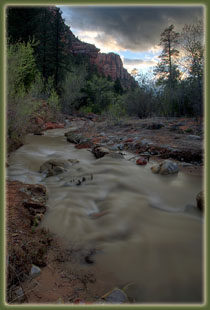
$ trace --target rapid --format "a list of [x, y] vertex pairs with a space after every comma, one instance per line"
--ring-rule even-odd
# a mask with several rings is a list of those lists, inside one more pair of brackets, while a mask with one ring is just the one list
[[[73, 144], [67, 142], [64, 135], [69, 129], [47, 130], [43, 136], [27, 135], [26, 144], [11, 154], [7, 176], [7, 180], [17, 180], [25, 183], [45, 185], [48, 193], [47, 210], [41, 225], [65, 240], [66, 246], [72, 249], [83, 248], [87, 250], [94, 249], [91, 259], [98, 268], [113, 274], [116, 281], [113, 286], [120, 284], [135, 283], [133, 291], [134, 300], [138, 303], [199, 303], [203, 301], [203, 218], [195, 208], [185, 206], [196, 205], [195, 195], [203, 188], [202, 177], [187, 175], [181, 172], [177, 174], [164, 176], [153, 174], [150, 168], [154, 163], [149, 162], [147, 166], [137, 166], [132, 159], [133, 155], [125, 152], [124, 158], [114, 158], [108, 155], [97, 160], [88, 149], [76, 149]], [[47, 177], [39, 171], [41, 164], [50, 159], [58, 159], [62, 160], [77, 159], [67, 171], [55, 176]], [[93, 268], [90, 263], [86, 268]]]

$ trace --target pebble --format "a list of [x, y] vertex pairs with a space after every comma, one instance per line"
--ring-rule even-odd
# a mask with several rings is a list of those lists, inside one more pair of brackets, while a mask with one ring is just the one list
[[32, 265], [30, 272], [30, 276], [33, 278], [39, 275], [40, 275], [41, 271], [41, 269], [37, 266], [36, 265]]
[[141, 157], [137, 159], [136, 162], [137, 165], [146, 165], [147, 164], [147, 160], [145, 158]]
[[128, 302], [128, 298], [125, 292], [118, 288], [113, 289], [111, 292], [110, 292], [103, 296], [102, 299], [104, 299], [106, 302], [111, 303], [121, 304], [122, 303]]

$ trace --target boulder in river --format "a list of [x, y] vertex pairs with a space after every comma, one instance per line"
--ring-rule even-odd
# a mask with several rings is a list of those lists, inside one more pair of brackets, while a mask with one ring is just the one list
[[179, 168], [177, 164], [176, 163], [169, 160], [167, 160], [163, 161], [163, 162], [156, 166], [151, 167], [152, 172], [157, 174], [166, 175], [176, 173], [179, 171]]
[[201, 191], [197, 194], [196, 198], [197, 204], [197, 208], [201, 210], [202, 212], [204, 208], [204, 198], [203, 191]]
[[69, 162], [67, 160], [63, 160], [51, 159], [42, 164], [39, 171], [42, 173], [46, 173], [46, 177], [53, 176], [60, 174], [64, 172], [65, 172], [65, 170], [71, 166]]
[[65, 134], [66, 138], [67, 136], [67, 141], [71, 143], [77, 144], [80, 143], [82, 138], [81, 135], [76, 134], [71, 131], [70, 131], [66, 133]]
[[93, 147], [92, 151], [96, 158], [100, 158], [110, 153], [109, 149], [106, 148], [101, 146], [96, 146], [94, 147]]

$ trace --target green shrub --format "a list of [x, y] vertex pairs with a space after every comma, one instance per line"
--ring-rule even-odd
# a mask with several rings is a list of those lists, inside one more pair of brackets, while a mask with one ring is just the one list
[[71, 72], [68, 72], [62, 86], [61, 103], [62, 109], [65, 113], [69, 113], [73, 111], [74, 109], [78, 109], [79, 108], [81, 104], [81, 100], [85, 95], [83, 91], [84, 86], [85, 86], [87, 74], [87, 71], [85, 66], [76, 66], [72, 67]]
[[80, 108], [79, 112], [82, 113], [86, 114], [91, 113], [93, 113], [92, 106], [84, 106]]
[[17, 43], [13, 45], [9, 45], [7, 51], [7, 84], [8, 96], [11, 98], [18, 97], [23, 98], [25, 94], [29, 91], [32, 84], [35, 80], [36, 76], [38, 72], [36, 65], [33, 48], [34, 42], [32, 41], [25, 43]]
[[59, 103], [59, 98], [55, 90], [53, 89], [51, 92], [50, 96], [47, 101], [49, 110], [49, 121], [51, 121], [60, 120], [61, 116], [61, 107]]
[[[14, 45], [9, 45], [8, 50], [7, 75], [7, 127], [8, 147], [9, 151], [14, 149], [22, 144], [25, 134], [34, 130], [35, 130], [38, 125], [32, 124], [32, 119], [36, 114], [43, 116], [43, 119], [50, 121], [57, 120], [60, 116], [60, 108], [58, 96], [53, 87], [53, 77], [49, 78], [48, 81], [44, 81], [41, 75], [38, 71], [36, 67], [32, 43], [28, 42], [29, 43], [18, 43]], [[43, 110], [43, 102], [39, 99], [45, 99], [47, 102], [46, 110]]]

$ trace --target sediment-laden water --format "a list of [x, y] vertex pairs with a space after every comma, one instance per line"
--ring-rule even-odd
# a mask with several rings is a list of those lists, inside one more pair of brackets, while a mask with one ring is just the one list
[[[203, 240], [203, 220], [195, 208], [190, 208], [186, 211], [186, 205], [196, 205], [195, 195], [202, 189], [202, 179], [197, 176], [189, 176], [180, 172], [175, 175], [162, 176], [153, 174], [150, 169], [152, 162], [146, 166], [136, 166], [134, 161], [128, 159], [134, 155], [126, 153], [125, 158], [114, 158], [107, 156], [96, 160], [88, 149], [79, 150], [66, 141], [64, 133], [70, 129], [46, 131], [44, 136], [29, 135], [24, 146], [10, 155], [10, 166], [8, 170], [8, 179], [21, 181], [27, 183], [43, 183], [47, 188], [49, 198], [47, 202], [48, 210], [41, 225], [63, 238], [69, 248], [95, 249], [91, 258], [98, 267], [114, 275], [119, 283], [113, 283], [113, 287], [120, 284], [134, 283], [131, 294], [134, 301], [138, 303], [187, 302], [202, 302], [203, 282], [202, 244]], [[80, 163], [75, 163], [64, 173], [47, 178], [39, 172], [40, 166], [49, 159], [78, 159]]]

